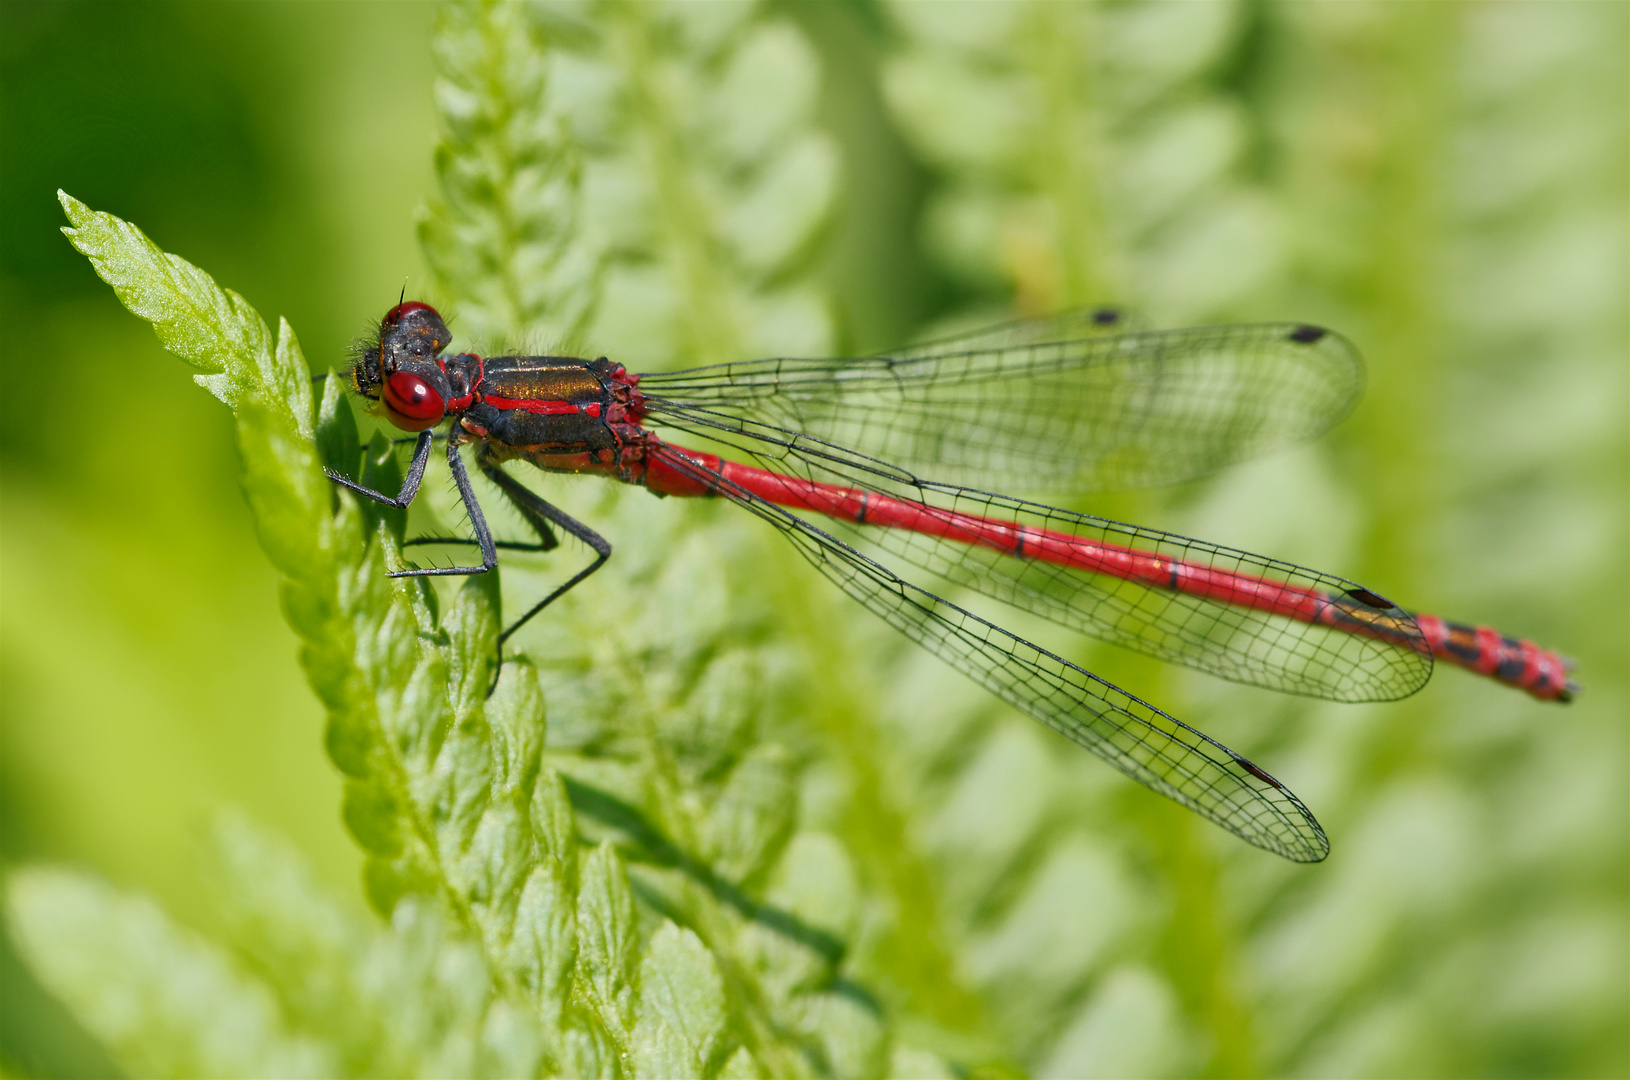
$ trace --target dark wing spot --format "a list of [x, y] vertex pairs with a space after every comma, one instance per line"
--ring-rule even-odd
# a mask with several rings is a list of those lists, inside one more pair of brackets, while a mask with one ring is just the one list
[[1287, 339], [1300, 343], [1315, 343], [1327, 335], [1328, 331], [1319, 327], [1308, 325], [1300, 325], [1290, 332]]
[[1395, 606], [1386, 599], [1362, 587], [1346, 590], [1348, 596], [1361, 603], [1380, 610], [1390, 610]]
[[1234, 760], [1249, 773], [1276, 788], [1284, 788], [1277, 780], [1247, 759], [1234, 754]]
[[1108, 308], [1099, 308], [1093, 312], [1092, 319], [1095, 324], [1102, 325], [1113, 325], [1121, 321], [1122, 313], [1116, 309]]

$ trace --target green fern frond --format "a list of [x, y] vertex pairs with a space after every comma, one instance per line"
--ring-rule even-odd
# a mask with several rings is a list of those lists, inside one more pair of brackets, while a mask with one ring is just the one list
[[[587, 834], [613, 841], [632, 863], [644, 938], [658, 915], [692, 930], [718, 963], [731, 1035], [712, 1049], [691, 1045], [709, 1071], [865, 1074], [881, 1069], [890, 1045], [877, 1006], [864, 992], [835, 991], [853, 922], [813, 904], [781, 905], [776, 885], [824, 841], [798, 831], [796, 790], [801, 754], [772, 741], [756, 715], [788, 680], [773, 677], [763, 659], [775, 646], [761, 598], [721, 574], [725, 555], [762, 560], [738, 525], [714, 522], [708, 508], [683, 509], [679, 544], [652, 521], [658, 504], [638, 493], [597, 496], [592, 519], [616, 542], [616, 571], [590, 580], [563, 600], [554, 619], [592, 634], [533, 636], [548, 695], [568, 704], [547, 759], [564, 774]], [[498, 330], [527, 341], [566, 331], [632, 367], [717, 361], [759, 348], [822, 350], [831, 337], [823, 297], [808, 280], [815, 239], [830, 213], [837, 171], [830, 140], [812, 126], [819, 66], [791, 24], [744, 5], [607, 5], [582, 8], [463, 5], [448, 9], [441, 28], [443, 57], [470, 55], [506, 20], [525, 18], [527, 33], [507, 36], [508, 71], [547, 71], [549, 114], [561, 154], [583, 164], [571, 209], [544, 231], [596, 250], [603, 270], [590, 327], [563, 326], [546, 310]], [[452, 182], [475, 168], [454, 116], [442, 151], [445, 215], [461, 200]], [[498, 78], [483, 83], [483, 112], [505, 116], [525, 108], [531, 84]], [[479, 154], [499, 186], [522, 183], [525, 161], [489, 142]], [[488, 220], [459, 235], [487, 254], [505, 250], [505, 236]], [[640, 617], [606, 617], [635, 595], [648, 598]], [[446, 280], [442, 289], [467, 303], [482, 303], [465, 282]], [[458, 69], [443, 65], [443, 96], [470, 81]], [[535, 589], [529, 568], [511, 563], [508, 578]], [[426, 231], [434, 263], [446, 264], [434, 249], [454, 235]]]
[[[302, 437], [300, 418], [309, 415], [309, 377], [287, 324], [275, 351], [253, 309], [178, 258], [164, 255], [132, 227], [64, 196], [72, 240], [184, 357], [211, 370], [210, 390], [235, 406], [245, 489], [265, 551], [284, 575], [283, 598], [312, 685], [329, 709], [328, 750], [346, 777], [345, 821], [369, 855], [364, 874], [373, 906], [431, 934], [463, 942], [474, 971], [462, 994], [478, 1028], [506, 1024], [525, 1034], [532, 1047], [472, 1048], [471, 1053], [500, 1053], [508, 1071], [556, 1070], [581, 1075], [625, 1071], [640, 1045], [666, 1046], [668, 1026], [683, 1019], [688, 1038], [713, 1029], [711, 998], [697, 999], [698, 1019], [684, 1013], [691, 1001], [665, 988], [664, 1005], [632, 1020], [626, 1002], [643, 998], [637, 945], [629, 935], [628, 887], [617, 855], [606, 849], [579, 859], [572, 812], [558, 774], [542, 766], [542, 700], [529, 665], [513, 663], [491, 701], [485, 699], [497, 626], [495, 582], [476, 578], [459, 591], [447, 616], [438, 620], [431, 591], [385, 578], [384, 552], [397, 556], [402, 515], [364, 513], [349, 499], [339, 499], [318, 467], [318, 446], [332, 465], [385, 487], [400, 482], [387, 444], [376, 438], [364, 462], [338, 378], [328, 379], [313, 441]], [[574, 930], [583, 918], [608, 925], [597, 939], [615, 948], [578, 950]], [[118, 922], [117, 905], [86, 903], [83, 917]]]
[[573, 137], [560, 90], [569, 77], [551, 68], [547, 51], [550, 36], [533, 7], [513, 3], [445, 5], [434, 40], [438, 75], [436, 93], [444, 135], [435, 157], [442, 198], [422, 212], [419, 227], [422, 247], [441, 286], [458, 301], [459, 332], [485, 341], [524, 330], [545, 332], [547, 341], [581, 334], [599, 298], [601, 249], [582, 227], [582, 150]]
[[886, 96], [902, 129], [941, 176], [925, 215], [925, 244], [953, 273], [984, 291], [1011, 290], [1019, 309], [1038, 313], [1107, 300], [1157, 306], [1163, 317], [1192, 321], [1226, 314], [1274, 283], [1283, 266], [1285, 225], [1273, 204], [1247, 176], [1256, 138], [1240, 96], [1221, 89], [1218, 76], [1250, 16], [1247, 4], [1224, 2], [1193, 6], [1156, 3], [962, 5], [944, 10], [903, 0], [888, 8], [901, 32], [901, 44], [885, 69]]
[[[75, 243], [181, 354], [210, 371], [208, 387], [236, 410], [245, 486], [265, 549], [284, 576], [284, 599], [311, 682], [330, 710], [328, 750], [347, 778], [344, 820], [369, 855], [364, 873], [371, 903], [396, 920], [395, 934], [426, 934], [471, 972], [443, 1034], [468, 1050], [451, 1071], [502, 1062], [498, 1071], [639, 1076], [876, 1071], [887, 1045], [874, 1004], [828, 990], [845, 947], [831, 932], [764, 904], [778, 865], [797, 865], [793, 757], [757, 739], [740, 694], [761, 678], [728, 625], [690, 640], [702, 663], [680, 661], [681, 710], [651, 702], [620, 729], [642, 763], [619, 780], [595, 753], [544, 754], [543, 702], [530, 664], [512, 661], [493, 699], [484, 699], [497, 625], [495, 579], [472, 579], [440, 617], [434, 590], [383, 576], [399, 554], [404, 515], [335, 498], [318, 462], [385, 489], [400, 482], [389, 444], [376, 436], [364, 451], [332, 377], [314, 422], [303, 360], [287, 326], [277, 349], [248, 305], [120, 222], [65, 198]], [[791, 277], [830, 201], [833, 158], [809, 128], [813, 58], [786, 24], [758, 25], [743, 11], [716, 25], [680, 12], [677, 17], [609, 19], [613, 58], [632, 84], [656, 71], [717, 68], [718, 78], [697, 92], [720, 106], [802, 63], [798, 95], [765, 95], [770, 121], [741, 126], [751, 136], [686, 159], [661, 115], [640, 119], [646, 144], [668, 147], [606, 167], [649, 166], [656, 221], [683, 224], [610, 244], [609, 265], [660, 265], [688, 302], [722, 297], [735, 325], [778, 336], [790, 309], [824, 337], [816, 296]], [[501, 331], [578, 331], [599, 300], [595, 226], [579, 228], [577, 163], [593, 145], [550, 117], [539, 26], [516, 4], [450, 8], [440, 39], [449, 140], [439, 156], [446, 206], [426, 216], [423, 235], [439, 272], [455, 276], [468, 323]], [[387, 1007], [334, 1011], [336, 986], [366, 1005], [362, 975], [381, 946], [354, 930], [317, 933], [334, 919], [310, 904], [258, 914], [242, 945], [272, 972], [288, 1016], [328, 1035], [327, 1053], [350, 1071], [433, 1060], [426, 1042], [417, 1061], [388, 1035]], [[585, 848], [568, 791], [624, 849], [667, 866], [644, 884], [647, 906], [638, 914], [619, 855], [607, 844]], [[758, 966], [789, 946], [802, 978]], [[290, 958], [322, 945], [325, 959], [302, 967]], [[658, 713], [678, 717], [668, 738], [658, 735]], [[452, 1039], [475, 1022], [480, 1038]], [[630, 100], [653, 91], [631, 84]]]

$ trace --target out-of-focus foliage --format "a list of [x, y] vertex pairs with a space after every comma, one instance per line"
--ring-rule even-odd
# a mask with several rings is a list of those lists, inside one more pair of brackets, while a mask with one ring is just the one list
[[[3, 180], [8, 220], [51, 229], [31, 201], [60, 185], [125, 217], [314, 326], [326, 368], [350, 331], [394, 303], [413, 200], [425, 256], [462, 348], [567, 344], [643, 367], [881, 347], [924, 326], [1099, 300], [1131, 302], [1161, 323], [1285, 316], [1341, 327], [1371, 360], [1371, 396], [1331, 442], [1170, 494], [1097, 497], [1082, 505], [1350, 574], [1420, 607], [1502, 626], [1579, 656], [1585, 697], [1563, 710], [1448, 670], [1408, 703], [1360, 708], [1283, 700], [1063, 638], [1056, 647], [1267, 762], [1322, 814], [1334, 847], [1326, 865], [1296, 868], [1236, 843], [1000, 708], [845, 605], [749, 520], [595, 483], [527, 478], [616, 544], [614, 563], [531, 627], [491, 702], [478, 693], [498, 615], [493, 581], [436, 591], [384, 582], [404, 522], [331, 496], [315, 465], [363, 457], [333, 382], [320, 410], [304, 400], [299, 345], [185, 263], [164, 263], [113, 219], [73, 213], [100, 270], [238, 414], [235, 450], [215, 410], [152, 388], [179, 382], [94, 291], [77, 300], [48, 239], [5, 237], [6, 373], [44, 405], [72, 370], [71, 439], [5, 440], [5, 857], [80, 861], [161, 897], [174, 916], [80, 871], [14, 870], [8, 885], [11, 932], [62, 1012], [10, 961], [1, 969], [0, 1062], [25, 1072], [174, 1074], [563, 1073], [930, 1076], [970, 1067], [1056, 1075], [1619, 1075], [1629, 1068], [1626, 583], [1626, 11], [1617, 5], [1156, 3], [791, 5], [466, 4], [442, 9], [431, 49], [414, 7], [221, 14], [157, 7], [151, 44], [113, 7], [5, 19], [5, 123], [26, 164]], [[334, 853], [339, 783], [316, 790], [253, 740], [270, 727], [317, 761], [317, 726], [285, 723], [287, 635], [253, 636], [273, 609], [266, 576], [222, 589], [222, 569], [258, 563], [242, 513], [192, 511], [193, 492], [232, 487], [235, 457], [344, 780], [344, 821], [365, 855], [366, 914]], [[203, 895], [172, 864], [169, 789], [198, 804], [233, 796], [298, 839], [303, 855], [229, 814], [211, 828]], [[288, 98], [271, 60], [338, 28], [360, 46]], [[549, 556], [505, 557], [502, 607], [513, 612], [572, 570], [572, 545]], [[121, 151], [133, 104], [97, 83], [133, 71], [157, 138]], [[241, 726], [225, 754], [159, 719], [192, 708], [200, 731]], [[433, 479], [416, 531], [460, 519], [456, 501]], [[237, 757], [294, 789], [271, 800], [231, 775]], [[285, 222], [344, 217], [288, 256]], [[236, 85], [213, 58], [223, 46], [255, 61]], [[394, 466], [373, 442], [366, 476], [389, 488]], [[441, 140], [430, 179], [432, 52]], [[101, 170], [54, 146], [83, 136]], [[152, 706], [191, 680], [196, 705]], [[169, 176], [211, 179], [166, 201]]]
[[883, 70], [883, 88], [902, 131], [937, 175], [923, 213], [923, 246], [951, 272], [984, 295], [1011, 295], [1015, 306], [1035, 313], [1115, 298], [1158, 302], [1160, 315], [1186, 320], [1230, 314], [1266, 288], [1284, 264], [1286, 221], [1248, 165], [1254, 137], [1248, 104], [1217, 77], [1235, 49], [1249, 9], [1237, 4], [1175, 5], [988, 4], [951, 11], [900, 2], [888, 8], [900, 26], [902, 42]]
[[[1118, 664], [1135, 690], [1265, 749], [1332, 828], [1333, 859], [1316, 875], [1264, 864], [1162, 816], [1149, 851], [1105, 852], [1104, 829], [1084, 825], [1074, 762], [1001, 725], [984, 738], [911, 731], [916, 768], [891, 770], [912, 804], [954, 815], [941, 840], [952, 940], [1026, 1062], [1048, 1074], [1613, 1072], [1625, 1062], [1625, 842], [1624, 633], [1610, 612], [1624, 604], [1626, 340], [1624, 11], [1584, 5], [972, 5], [952, 10], [905, 3], [892, 8], [906, 42], [883, 71], [893, 115], [935, 173], [923, 222], [925, 247], [963, 281], [1042, 309], [1112, 293], [1173, 322], [1294, 314], [1349, 329], [1371, 359], [1371, 395], [1335, 442], [1338, 453], [1265, 462], [1172, 501], [1122, 499], [1126, 511], [1193, 533], [1351, 571], [1418, 604], [1521, 628], [1586, 657], [1590, 696], [1563, 716], [1443, 672], [1417, 700], [1379, 710], [1303, 705]], [[991, 848], [1014, 864], [968, 858], [976, 807], [1025, 806]]]

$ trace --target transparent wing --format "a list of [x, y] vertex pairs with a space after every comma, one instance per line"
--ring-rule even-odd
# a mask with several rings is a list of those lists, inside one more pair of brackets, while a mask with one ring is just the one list
[[1157, 530], [913, 477], [907, 472], [809, 437], [699, 407], [649, 398], [649, 422], [709, 437], [768, 470], [758, 489], [772, 501], [832, 517], [831, 528], [861, 550], [887, 555], [943, 580], [1111, 643], [1228, 679], [1285, 692], [1343, 701], [1392, 700], [1412, 693], [1427, 682], [1433, 665], [1430, 647], [1411, 616], [1371, 591], [1334, 575]]
[[1187, 480], [1273, 449], [1316, 437], [1347, 414], [1363, 390], [1363, 363], [1344, 337], [1315, 327], [1286, 323], [1126, 332], [1099, 312], [1085, 311], [1020, 322], [869, 358], [829, 360], [773, 359], [641, 376], [641, 391], [707, 408], [719, 414], [806, 434], [935, 481], [990, 490], [1069, 493], [1133, 488]]
[[1095, 754], [1140, 783], [1188, 807], [1250, 843], [1296, 861], [1319, 861], [1329, 852], [1324, 832], [1308, 808], [1272, 776], [1225, 746], [1077, 666], [905, 580], [803, 518], [767, 500], [667, 445], [652, 451], [668, 467], [749, 510], [778, 529], [824, 575], [882, 619], [1007, 702]]

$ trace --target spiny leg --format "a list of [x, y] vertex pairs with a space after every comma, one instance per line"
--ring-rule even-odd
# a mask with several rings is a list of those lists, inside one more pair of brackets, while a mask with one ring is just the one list
[[[358, 486], [330, 471], [331, 478], [362, 493], [401, 508], [415, 496], [418, 478], [422, 476], [427, 456], [426, 435], [432, 440], [438, 436], [428, 431], [418, 436], [392, 439], [393, 444], [417, 442], [414, 466], [417, 472], [410, 471], [410, 479], [414, 481], [414, 492], [407, 492], [404, 484], [404, 497], [401, 505], [382, 498], [376, 493]], [[540, 540], [536, 543], [495, 540], [494, 547], [498, 549], [536, 552], [553, 550], [559, 543], [545, 520], [535, 518], [524, 508], [519, 508], [530, 526], [538, 533]], [[478, 543], [469, 537], [425, 536], [405, 540], [402, 546], [431, 545], [452, 545]]]
[[492, 688], [496, 687], [501, 668], [504, 643], [525, 624], [545, 608], [597, 571], [609, 559], [612, 549], [608, 541], [588, 526], [555, 507], [503, 471], [488, 455], [484, 449], [478, 458], [478, 467], [505, 495], [528, 522], [539, 534], [553, 541], [550, 523], [583, 542], [595, 552], [595, 557], [589, 564], [530, 608], [500, 634], [497, 641], [498, 659], [494, 669]]
[[[496, 546], [459, 452], [459, 442], [449, 437], [447, 454], [449, 468], [470, 520], [475, 537], [473, 542], [480, 548], [483, 560], [481, 566], [412, 569], [392, 572], [389, 577], [446, 576], [469, 575], [489, 572], [497, 566]], [[416, 476], [413, 483], [416, 489], [418, 480]], [[462, 540], [455, 542], [468, 543], [472, 541]], [[422, 438], [421, 445], [429, 445]], [[424, 470], [420, 465], [419, 474]]]
[[[427, 568], [393, 572], [391, 577], [465, 575], [488, 572], [496, 566], [496, 549], [550, 551], [560, 543], [551, 526], [557, 526], [591, 547], [596, 557], [584, 568], [529, 609], [498, 636], [496, 660], [489, 695], [496, 686], [501, 671], [504, 643], [533, 617], [599, 569], [610, 558], [611, 544], [591, 528], [559, 510], [503, 471], [489, 456], [484, 446], [478, 457], [478, 466], [501, 491], [540, 538], [537, 544], [494, 541], [458, 451], [458, 443], [449, 439], [448, 466], [469, 515], [475, 538], [425, 537], [408, 540], [404, 544], [477, 544], [483, 552], [483, 565], [476, 567]], [[418, 438], [414, 459], [400, 494], [394, 499], [366, 488], [330, 471], [330, 479], [377, 501], [398, 508], [405, 508], [416, 495], [426, 466], [433, 433], [426, 430]]]
[[393, 497], [366, 487], [326, 467], [324, 471], [331, 481], [381, 504], [397, 509], [406, 509], [416, 497], [423, 478], [434, 436], [433, 431], [425, 430], [418, 436], [413, 458], [408, 469], [399, 493]]

